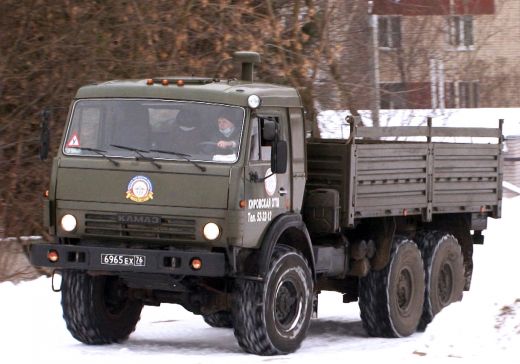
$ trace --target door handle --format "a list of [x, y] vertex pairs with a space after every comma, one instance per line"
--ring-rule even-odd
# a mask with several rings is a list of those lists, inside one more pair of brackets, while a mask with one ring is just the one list
[[287, 190], [285, 188], [281, 187], [280, 186], [279, 192], [280, 196], [285, 196], [287, 194]]

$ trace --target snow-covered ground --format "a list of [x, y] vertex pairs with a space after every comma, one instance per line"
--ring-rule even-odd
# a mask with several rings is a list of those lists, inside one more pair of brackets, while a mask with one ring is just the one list
[[362, 327], [357, 303], [343, 304], [339, 294], [326, 292], [320, 295], [319, 318], [313, 320], [307, 337], [300, 350], [293, 354], [279, 357], [259, 357], [243, 353], [236, 342], [231, 329], [209, 328], [199, 316], [195, 316], [176, 305], [165, 305], [145, 308], [136, 330], [126, 343], [107, 346], [88, 346], [75, 341], [69, 334], [61, 317], [60, 294], [52, 292], [50, 279], [44, 278], [16, 285], [9, 283], [0, 284], [0, 328], [1, 362], [90, 364], [95, 363], [200, 363], [209, 361], [214, 364], [277, 362], [324, 362], [336, 360], [346, 363], [361, 360], [366, 363], [383, 362], [425, 363], [466, 362], [520, 363], [520, 265], [518, 261], [520, 254], [517, 225], [520, 212], [520, 198], [504, 200], [503, 217], [500, 221], [490, 219], [484, 246], [476, 246], [474, 257], [475, 267], [471, 292], [465, 292], [463, 301], [452, 305], [440, 313], [424, 333], [418, 333], [404, 339], [383, 339], [367, 337]]

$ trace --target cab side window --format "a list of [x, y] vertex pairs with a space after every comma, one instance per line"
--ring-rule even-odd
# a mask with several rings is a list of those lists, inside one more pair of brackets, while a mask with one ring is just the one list
[[250, 149], [250, 160], [255, 161], [270, 161], [271, 157], [272, 142], [264, 138], [262, 134], [263, 126], [265, 120], [271, 120], [279, 123], [278, 117], [270, 116], [265, 116], [261, 117], [257, 117], [252, 120], [252, 127]]

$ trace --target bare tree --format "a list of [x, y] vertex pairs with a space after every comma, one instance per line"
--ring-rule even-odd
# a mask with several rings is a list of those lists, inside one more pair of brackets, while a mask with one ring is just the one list
[[[144, 78], [174, 74], [215, 76], [217, 62], [228, 58], [237, 50], [257, 50], [265, 56], [259, 71], [261, 79], [293, 85], [300, 91], [310, 116], [314, 116], [313, 68], [320, 40], [320, 32], [326, 22], [322, 5], [309, 0], [275, 1], [191, 0], [142, 2], [136, 1], [118, 2], [26, 1], [5, 0], [0, 3], [0, 188], [0, 222], [4, 235], [42, 234], [41, 195], [48, 187], [51, 161], [38, 161], [40, 112], [46, 106], [52, 111], [51, 125], [51, 151], [57, 150], [70, 100], [79, 86], [98, 81], [121, 78]], [[236, 77], [237, 70], [231, 62], [224, 62], [218, 72], [220, 77]]]

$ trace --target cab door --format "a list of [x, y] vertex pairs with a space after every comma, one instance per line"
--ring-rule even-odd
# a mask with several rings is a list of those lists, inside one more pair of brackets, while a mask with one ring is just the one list
[[289, 134], [286, 110], [272, 110], [263, 112], [252, 118], [249, 134], [249, 141], [248, 162], [245, 168], [245, 195], [246, 205], [245, 210], [244, 243], [244, 247], [254, 247], [258, 245], [261, 236], [272, 221], [279, 215], [291, 210], [291, 185], [290, 181], [291, 169], [290, 147], [287, 152], [287, 167], [285, 173], [273, 174], [271, 170], [271, 160], [274, 140], [266, 135], [267, 131], [266, 124], [276, 124], [277, 139], [289, 142]]

